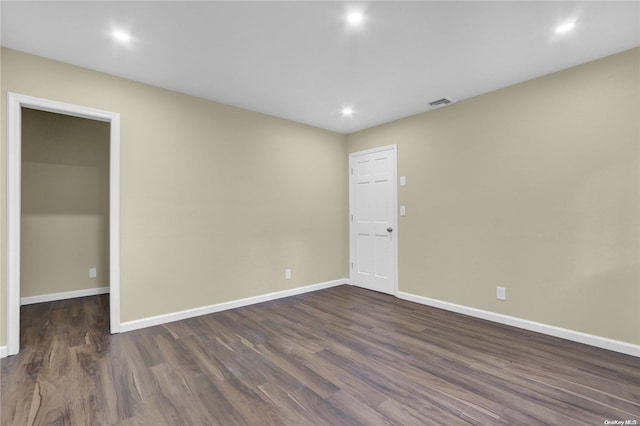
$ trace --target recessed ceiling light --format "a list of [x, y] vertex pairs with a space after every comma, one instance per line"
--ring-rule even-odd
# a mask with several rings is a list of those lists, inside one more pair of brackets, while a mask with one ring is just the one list
[[564, 23], [557, 27], [556, 27], [555, 31], [558, 33], [563, 33], [569, 31], [574, 28], [575, 24], [575, 21], [568, 21]]
[[348, 22], [354, 24], [358, 23], [362, 21], [363, 17], [362, 13], [356, 12], [352, 12], [354, 13], [350, 13], [347, 17]]
[[349, 116], [353, 115], [354, 111], [353, 109], [349, 107], [346, 107], [342, 109], [342, 115], [345, 116]]
[[114, 31], [112, 34], [113, 38], [117, 40], [122, 42], [126, 42], [130, 41], [131, 38], [130, 35], [124, 32], [120, 31]]

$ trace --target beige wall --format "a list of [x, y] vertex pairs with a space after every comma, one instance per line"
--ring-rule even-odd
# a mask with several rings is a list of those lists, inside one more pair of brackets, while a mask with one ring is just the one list
[[[109, 137], [110, 131], [108, 123], [23, 108], [22, 117], [21, 243], [21, 297], [35, 296], [109, 286]], [[97, 278], [89, 278], [88, 268], [97, 268]]]
[[[399, 287], [401, 291], [640, 345], [640, 200], [640, 128], [640, 49], [636, 49], [474, 98], [443, 108], [349, 135], [348, 150], [352, 152], [393, 143], [398, 144], [398, 174], [407, 176], [407, 185], [399, 188], [399, 204], [407, 206], [407, 216], [399, 218]], [[507, 287], [507, 301], [496, 301], [496, 286]]]
[[[124, 322], [341, 278], [348, 277], [347, 187], [346, 180], [347, 159], [344, 136], [304, 125], [211, 102], [7, 49], [2, 49], [1, 76], [2, 100], [6, 99], [7, 91], [121, 113], [121, 318]], [[2, 207], [6, 207], [6, 180], [2, 171]], [[2, 158], [6, 158], [6, 136], [2, 131]], [[292, 280], [284, 280], [284, 268], [292, 268]], [[4, 301], [7, 281], [2, 273], [2, 296]], [[5, 271], [6, 257], [4, 244], [1, 259]], [[3, 215], [2, 236], [7, 234]], [[3, 113], [1, 126], [5, 128], [6, 118]]]
[[[163, 90], [3, 48], [2, 53], [2, 99], [11, 91], [121, 113], [122, 121], [122, 320], [127, 321], [348, 276], [347, 153], [393, 143], [398, 144], [399, 175], [407, 176], [408, 185], [399, 189], [399, 203], [407, 206], [408, 215], [399, 219], [399, 289], [405, 292], [482, 309], [640, 345], [640, 249], [639, 82], [640, 50], [637, 49], [375, 128], [345, 136]], [[508, 301], [495, 301], [495, 286], [506, 286]], [[284, 281], [283, 269], [293, 268], [293, 281]], [[2, 180], [2, 208], [6, 205], [6, 182]], [[6, 158], [6, 139], [2, 131], [2, 158]], [[0, 259], [5, 271], [6, 257], [4, 245]], [[6, 280], [3, 273], [1, 291], [4, 300]]]

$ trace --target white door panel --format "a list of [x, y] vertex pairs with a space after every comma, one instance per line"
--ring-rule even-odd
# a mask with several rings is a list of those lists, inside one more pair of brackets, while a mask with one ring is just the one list
[[350, 224], [351, 284], [395, 295], [397, 276], [396, 182], [396, 145], [350, 154], [350, 200], [351, 220]]

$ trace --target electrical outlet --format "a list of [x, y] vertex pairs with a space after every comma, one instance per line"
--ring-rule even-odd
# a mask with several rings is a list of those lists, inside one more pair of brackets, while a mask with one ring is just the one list
[[96, 278], [97, 276], [97, 269], [95, 268], [90, 268], [89, 271], [89, 278]]
[[498, 300], [506, 300], [506, 288], [504, 287], [499, 287], [498, 285], [496, 296]]
[[291, 269], [285, 269], [285, 279], [291, 279]]

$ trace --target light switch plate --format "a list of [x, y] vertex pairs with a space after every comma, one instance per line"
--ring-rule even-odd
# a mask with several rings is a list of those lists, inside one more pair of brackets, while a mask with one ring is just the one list
[[400, 216], [406, 216], [406, 206], [400, 206]]
[[400, 176], [400, 186], [405, 186], [406, 184], [406, 176]]
[[500, 300], [506, 300], [506, 288], [504, 287], [499, 287], [498, 285], [497, 290], [497, 299]]

